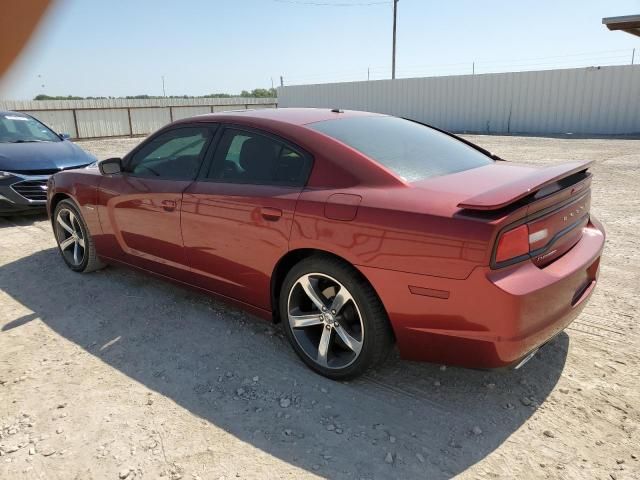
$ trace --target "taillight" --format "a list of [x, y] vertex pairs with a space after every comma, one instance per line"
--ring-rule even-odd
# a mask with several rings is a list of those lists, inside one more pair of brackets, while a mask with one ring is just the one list
[[499, 239], [496, 251], [495, 260], [497, 262], [503, 262], [529, 253], [529, 232], [527, 224], [524, 224], [502, 234]]

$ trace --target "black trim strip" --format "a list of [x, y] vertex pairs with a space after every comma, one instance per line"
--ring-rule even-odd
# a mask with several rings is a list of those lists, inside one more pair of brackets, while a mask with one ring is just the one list
[[446, 130], [436, 127], [432, 125], [405, 117], [400, 117], [406, 120], [430, 128], [453, 138], [482, 153], [490, 158], [494, 160], [501, 161], [507, 161], [474, 143], [458, 135]]
[[588, 222], [589, 214], [582, 215], [579, 220], [559, 231], [552, 237], [546, 245], [536, 250], [530, 252], [529, 254], [532, 258], [540, 255], [548, 251], [554, 244], [558, 240], [563, 236], [581, 224], [586, 219]]

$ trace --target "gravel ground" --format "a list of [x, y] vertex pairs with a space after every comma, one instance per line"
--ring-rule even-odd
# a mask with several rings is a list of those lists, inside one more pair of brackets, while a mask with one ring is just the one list
[[[309, 478], [313, 477], [344, 478], [560, 478], [611, 479], [640, 478], [640, 344], [638, 332], [640, 140], [476, 136], [468, 137], [507, 159], [544, 165], [575, 159], [594, 159], [593, 211], [606, 225], [608, 236], [599, 285], [583, 314], [524, 368], [514, 372], [485, 372], [405, 362], [393, 357], [384, 368], [351, 382], [334, 383], [312, 373], [294, 356], [280, 329], [193, 291], [116, 266], [90, 275], [76, 275], [66, 268], [56, 252], [50, 226], [43, 216], [0, 218], [0, 479], [128, 479]], [[114, 139], [80, 143], [100, 158], [124, 154], [141, 139]]]

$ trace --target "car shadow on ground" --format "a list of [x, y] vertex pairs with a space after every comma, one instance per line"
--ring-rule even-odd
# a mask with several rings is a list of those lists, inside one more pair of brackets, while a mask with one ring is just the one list
[[569, 340], [563, 333], [542, 349], [523, 369], [516, 371], [478, 371], [407, 362], [394, 357], [379, 370], [351, 382], [333, 382], [310, 372], [295, 356], [278, 328], [201, 294], [120, 266], [87, 275], [74, 274], [65, 267], [56, 250], [49, 248], [0, 267], [0, 289], [35, 313], [16, 318], [8, 324], [12, 332], [38, 318], [55, 332], [152, 391], [171, 399], [179, 406], [266, 453], [308, 471], [333, 478], [449, 478], [467, 469], [492, 452], [525, 423], [556, 385], [565, 363]]
[[46, 211], [42, 210], [43, 211], [37, 210], [39, 211], [30, 212], [26, 214], [14, 215], [0, 215], [0, 229], [11, 227], [22, 226], [27, 226], [43, 221], [47, 220], [47, 215]]

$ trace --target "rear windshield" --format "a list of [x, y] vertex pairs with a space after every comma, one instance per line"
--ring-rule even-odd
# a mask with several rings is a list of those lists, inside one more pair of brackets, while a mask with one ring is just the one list
[[308, 126], [348, 145], [390, 169], [406, 181], [411, 182], [462, 171], [494, 163], [489, 157], [460, 141], [436, 130], [423, 125], [396, 117], [384, 116], [373, 116], [369, 117], [355, 117], [317, 122]]

